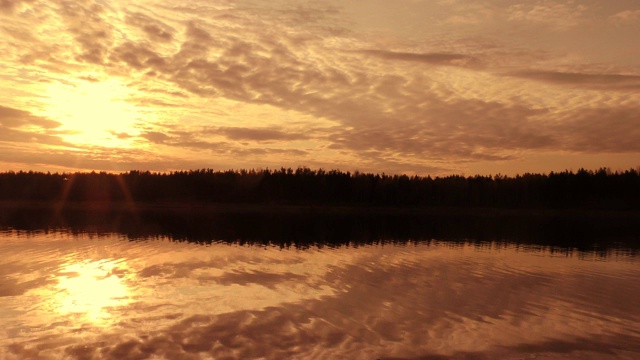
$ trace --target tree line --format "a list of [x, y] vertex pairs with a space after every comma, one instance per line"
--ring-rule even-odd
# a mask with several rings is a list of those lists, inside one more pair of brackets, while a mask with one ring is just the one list
[[101, 201], [234, 203], [317, 205], [406, 206], [419, 207], [486, 207], [509, 208], [575, 208], [640, 210], [640, 172], [634, 169], [613, 172], [607, 169], [552, 172], [545, 174], [528, 173], [514, 176], [466, 176], [455, 175], [440, 177], [378, 174], [317, 169], [302, 167], [295, 169], [289, 168], [216, 171], [212, 169], [176, 171], [165, 173], [134, 170], [118, 174], [103, 172], [54, 173], [12, 171], [0, 173], [0, 201]]

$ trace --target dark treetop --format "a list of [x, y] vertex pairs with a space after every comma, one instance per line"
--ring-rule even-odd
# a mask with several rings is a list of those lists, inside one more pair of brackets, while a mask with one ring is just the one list
[[209, 169], [158, 173], [135, 171], [117, 174], [103, 172], [79, 173], [0, 172], [0, 201], [55, 202], [91, 202], [184, 203], [223, 203], [346, 206], [420, 207], [561, 209], [640, 210], [640, 173], [633, 169], [621, 172], [612, 172], [606, 169], [553, 172], [546, 174], [527, 174], [511, 177], [500, 175], [467, 177], [456, 175], [442, 177], [394, 175], [317, 170], [302, 167], [297, 169], [216, 171]]

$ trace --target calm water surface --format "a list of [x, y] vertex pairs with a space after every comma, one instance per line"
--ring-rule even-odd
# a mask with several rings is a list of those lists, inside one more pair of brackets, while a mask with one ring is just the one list
[[118, 233], [101, 233], [57, 231], [22, 231], [7, 228], [0, 233], [0, 359], [220, 359], [228, 358], [365, 359], [529, 359], [533, 358], [640, 359], [640, 261], [635, 252], [620, 248], [597, 252], [560, 250], [548, 246], [515, 244], [507, 242], [383, 241], [368, 244], [310, 245], [302, 247], [210, 241], [205, 244], [174, 240], [171, 235], [136, 238]]

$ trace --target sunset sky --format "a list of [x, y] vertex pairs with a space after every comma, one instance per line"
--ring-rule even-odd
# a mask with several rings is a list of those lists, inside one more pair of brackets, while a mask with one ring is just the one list
[[179, 170], [299, 167], [427, 175], [545, 172], [567, 169], [610, 167], [623, 170], [640, 166], [640, 0], [330, 0], [324, 1], [124, 0], [0, 0], [0, 170], [75, 171]]

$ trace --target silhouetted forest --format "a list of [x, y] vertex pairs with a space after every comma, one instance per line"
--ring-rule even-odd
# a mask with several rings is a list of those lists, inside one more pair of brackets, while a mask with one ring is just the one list
[[431, 177], [317, 170], [302, 167], [297, 169], [283, 168], [276, 170], [239, 170], [217, 171], [210, 169], [156, 173], [145, 171], [133, 171], [117, 174], [103, 172], [79, 173], [0, 172], [0, 201], [72, 202], [146, 202], [233, 203], [258, 204], [423, 207], [448, 207], [561, 209], [568, 208], [631, 210], [640, 209], [640, 173], [633, 169], [615, 173], [606, 169], [553, 172], [546, 174], [525, 174], [512, 177], [500, 175], [490, 176], [461, 176]]

